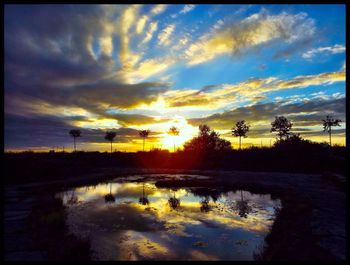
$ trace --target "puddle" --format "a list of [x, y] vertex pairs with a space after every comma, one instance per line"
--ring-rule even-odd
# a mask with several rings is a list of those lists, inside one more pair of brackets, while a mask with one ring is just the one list
[[[254, 260], [254, 253], [259, 253], [264, 243], [264, 239], [273, 224], [276, 209], [281, 207], [281, 200], [272, 200], [270, 195], [253, 194], [242, 190], [222, 192], [218, 189], [201, 187], [191, 188], [160, 188], [155, 185], [155, 174], [146, 180], [144, 176], [133, 176], [132, 181], [127, 181], [127, 178], [113, 180], [109, 183], [102, 183], [92, 186], [85, 186], [63, 192], [57, 194], [63, 201], [67, 208], [67, 223], [70, 231], [79, 236], [90, 240], [93, 260], [243, 260]], [[178, 179], [179, 176], [167, 175], [159, 175], [166, 179]]]

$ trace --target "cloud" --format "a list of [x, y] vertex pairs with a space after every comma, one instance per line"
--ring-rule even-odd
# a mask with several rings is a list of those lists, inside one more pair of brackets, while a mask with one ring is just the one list
[[300, 88], [319, 85], [328, 85], [337, 82], [341, 82], [345, 81], [345, 72], [330, 72], [313, 75], [301, 75], [286, 80], [282, 80], [275, 77], [263, 78], [252, 78], [237, 84], [228, 84], [207, 86], [199, 90], [190, 89], [176, 90], [172, 90], [167, 92], [163, 95], [166, 102], [170, 107], [201, 106], [204, 107], [215, 108], [222, 107], [233, 102], [252, 101], [262, 100], [265, 96], [266, 93], [283, 90]]
[[220, 30], [202, 36], [199, 41], [189, 46], [186, 52], [187, 61], [189, 65], [193, 65], [203, 63], [213, 59], [220, 55], [229, 54], [237, 55], [245, 52], [249, 49], [260, 47], [269, 44], [274, 41], [279, 41], [291, 46], [297, 46], [300, 42], [308, 40], [312, 38], [315, 32], [314, 21], [307, 17], [306, 13], [299, 13], [294, 15], [283, 12], [277, 15], [269, 15], [264, 9], [262, 12], [254, 14], [237, 23], [227, 25]]
[[152, 39], [154, 32], [157, 31], [158, 26], [158, 22], [156, 21], [154, 21], [150, 23], [147, 31], [146, 34], [145, 38], [143, 39], [141, 43], [144, 44], [148, 42]]
[[302, 57], [306, 59], [311, 59], [317, 55], [318, 54], [334, 54], [346, 52], [344, 51], [346, 50], [345, 46], [339, 44], [335, 44], [334, 46], [321, 47], [313, 49], [310, 50], [302, 54]]
[[[38, 115], [27, 117], [9, 114], [5, 114], [6, 127], [4, 132], [5, 140], [5, 149], [51, 149], [56, 146], [60, 148], [65, 145], [65, 150], [72, 149], [72, 140], [68, 133], [72, 129], [80, 129], [83, 135], [78, 140], [78, 149], [91, 150], [102, 150], [104, 149], [94, 147], [93, 143], [106, 143], [104, 136], [107, 130], [113, 129], [117, 134], [117, 136], [114, 141], [116, 143], [134, 143], [135, 139], [139, 138], [138, 130], [136, 129], [123, 127], [117, 128], [108, 128], [104, 129], [96, 128], [84, 128], [72, 125], [81, 121], [86, 121], [86, 118], [78, 116], [72, 117], [61, 117], [49, 115]], [[124, 118], [129, 121], [134, 120], [147, 119], [146, 116], [140, 115], [139, 117], [130, 115], [132, 116]], [[157, 132], [152, 132], [150, 138], [158, 139]], [[123, 114], [118, 117], [123, 120]]]
[[157, 15], [165, 11], [167, 7], [167, 5], [163, 4], [159, 4], [157, 5], [156, 5], [152, 8], [151, 13], [151, 14], [156, 15]]
[[273, 102], [242, 107], [221, 113], [214, 114], [203, 118], [195, 118], [188, 120], [189, 124], [196, 126], [203, 124], [207, 124], [212, 127], [218, 129], [224, 129], [229, 130], [236, 121], [243, 119], [252, 124], [258, 124], [258, 128], [263, 123], [265, 127], [270, 127], [270, 123], [274, 118], [276, 116], [283, 115], [291, 119], [295, 127], [300, 126], [308, 126], [321, 125], [323, 119], [326, 115], [330, 114], [345, 121], [345, 97], [338, 99], [327, 99], [329, 100], [320, 99], [288, 104], [282, 104], [285, 102]]
[[[106, 114], [103, 116], [107, 117], [117, 119], [119, 123], [123, 126], [128, 127], [126, 126], [145, 125], [152, 124], [160, 122], [156, 118], [140, 114], [136, 114], [118, 113], [109, 113], [111, 114]], [[164, 121], [163, 119], [162, 122]]]
[[136, 31], [139, 35], [140, 34], [142, 33], [146, 23], [147, 23], [147, 22], [149, 18], [150, 17], [148, 17], [145, 15], [143, 15], [138, 21], [136, 27]]
[[187, 6], [186, 4], [180, 12], [180, 14], [184, 14], [189, 12], [193, 10], [195, 7], [196, 6], [192, 4], [188, 4]]
[[175, 24], [169, 24], [159, 33], [158, 38], [159, 42], [157, 43], [160, 45], [166, 46], [170, 44], [170, 40], [169, 39], [171, 35], [175, 29]]
[[123, 74], [133, 82], [138, 81], [136, 82], [140, 82], [146, 79], [167, 69], [175, 63], [176, 61], [174, 58], [170, 57], [166, 57], [162, 58], [158, 58], [148, 59], [141, 62], [130, 72]]
[[121, 64], [124, 68], [131, 68], [140, 60], [140, 56], [136, 53], [132, 52], [129, 47], [130, 35], [129, 31], [132, 26], [137, 18], [138, 13], [140, 6], [136, 5], [131, 5], [125, 9], [121, 15], [118, 25], [118, 31], [120, 35], [120, 48], [119, 57]]

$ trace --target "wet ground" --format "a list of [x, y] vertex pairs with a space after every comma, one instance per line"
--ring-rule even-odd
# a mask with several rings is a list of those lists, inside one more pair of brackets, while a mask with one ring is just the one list
[[[56, 190], [67, 191], [71, 185], [77, 187], [128, 175], [157, 173], [162, 175], [169, 174], [193, 174], [210, 176], [211, 180], [205, 179], [199, 181], [208, 185], [219, 185], [239, 187], [243, 190], [261, 190], [268, 193], [277, 193], [282, 195], [283, 208], [285, 213], [279, 220], [279, 227], [283, 230], [271, 230], [278, 243], [271, 244], [273, 250], [267, 259], [278, 260], [323, 260], [323, 257], [345, 260], [345, 221], [346, 211], [344, 186], [320, 175], [294, 174], [284, 173], [267, 173], [227, 171], [169, 170], [150, 170], [130, 169], [124, 170], [106, 169], [97, 174], [86, 175], [79, 177], [68, 177], [64, 180], [29, 184], [25, 185], [7, 186], [5, 190], [5, 230], [4, 239], [6, 260], [39, 260], [43, 258], [45, 253], [38, 249], [33, 249], [31, 239], [27, 230], [27, 218], [32, 206], [32, 201], [38, 192], [45, 190]], [[158, 187], [180, 186], [189, 187], [191, 180], [171, 181], [171, 186], [165, 181]], [[315, 252], [310, 251], [310, 245], [304, 243], [307, 238], [320, 249]], [[193, 247], [203, 248], [207, 246], [204, 241], [199, 240], [193, 243]], [[286, 247], [291, 246], [288, 253], [282, 253]], [[306, 204], [305, 210], [297, 210]], [[275, 246], [282, 245], [280, 252]], [[300, 256], [300, 250], [303, 250], [304, 254]], [[293, 237], [299, 237], [299, 240], [294, 240]], [[298, 229], [299, 225], [306, 229]], [[298, 243], [293, 245], [293, 240]], [[294, 213], [288, 216], [288, 212]]]

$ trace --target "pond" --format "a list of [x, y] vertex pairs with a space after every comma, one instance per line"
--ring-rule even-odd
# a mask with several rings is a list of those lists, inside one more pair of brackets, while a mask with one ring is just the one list
[[[157, 176], [134, 176], [126, 178], [119, 178], [106, 183], [76, 188], [55, 194], [61, 199], [66, 207], [68, 229], [77, 236], [90, 240], [93, 260], [254, 260], [254, 256], [262, 250], [265, 237], [268, 233], [274, 221], [276, 211], [282, 207], [279, 199], [272, 199], [269, 194], [255, 194], [242, 190], [222, 191], [221, 187], [160, 187], [157, 183]], [[205, 176], [191, 176], [197, 179], [205, 179]], [[182, 176], [172, 176], [168, 175], [167, 178], [181, 178]]]

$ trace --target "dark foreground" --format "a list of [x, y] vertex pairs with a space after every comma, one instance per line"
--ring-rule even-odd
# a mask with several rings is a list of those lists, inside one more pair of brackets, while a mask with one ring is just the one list
[[346, 147], [330, 147], [326, 145], [318, 144], [293, 143], [286, 145], [281, 144], [270, 148], [253, 148], [240, 150], [191, 152], [179, 151], [173, 153], [163, 150], [156, 150], [148, 152], [127, 153], [119, 152], [111, 153], [87, 152], [65, 153], [35, 153], [31, 152], [17, 153], [4, 153], [5, 177], [5, 184], [16, 184], [61, 179], [65, 179], [69, 176], [75, 176], [101, 172], [104, 168], [122, 169], [126, 168], [145, 169], [153, 169], [216, 170], [239, 170], [259, 172], [283, 172], [294, 173], [323, 174], [330, 172], [345, 175], [346, 159]]
[[99, 170], [78, 176], [70, 174], [63, 177], [27, 184], [7, 185], [5, 192], [5, 260], [19, 259], [34, 260], [46, 259], [55, 260], [90, 260], [89, 243], [82, 241], [67, 232], [62, 202], [57, 201], [52, 195], [56, 192], [72, 187], [95, 183], [109, 179], [132, 174], [149, 174], [153, 173], [168, 174], [174, 173], [181, 174], [196, 174], [212, 176], [210, 180], [186, 180], [168, 181], [160, 179], [157, 185], [171, 187], [188, 187], [205, 186], [223, 188], [242, 189], [262, 194], [268, 193], [281, 199], [282, 203], [282, 209], [278, 214], [275, 222], [270, 233], [266, 238], [266, 248], [257, 259], [266, 260], [311, 260], [324, 261], [345, 259], [345, 198], [344, 179], [340, 176], [333, 173], [313, 174], [272, 173], [208, 170], [149, 169], [131, 168], [133, 169], [100, 168]]

